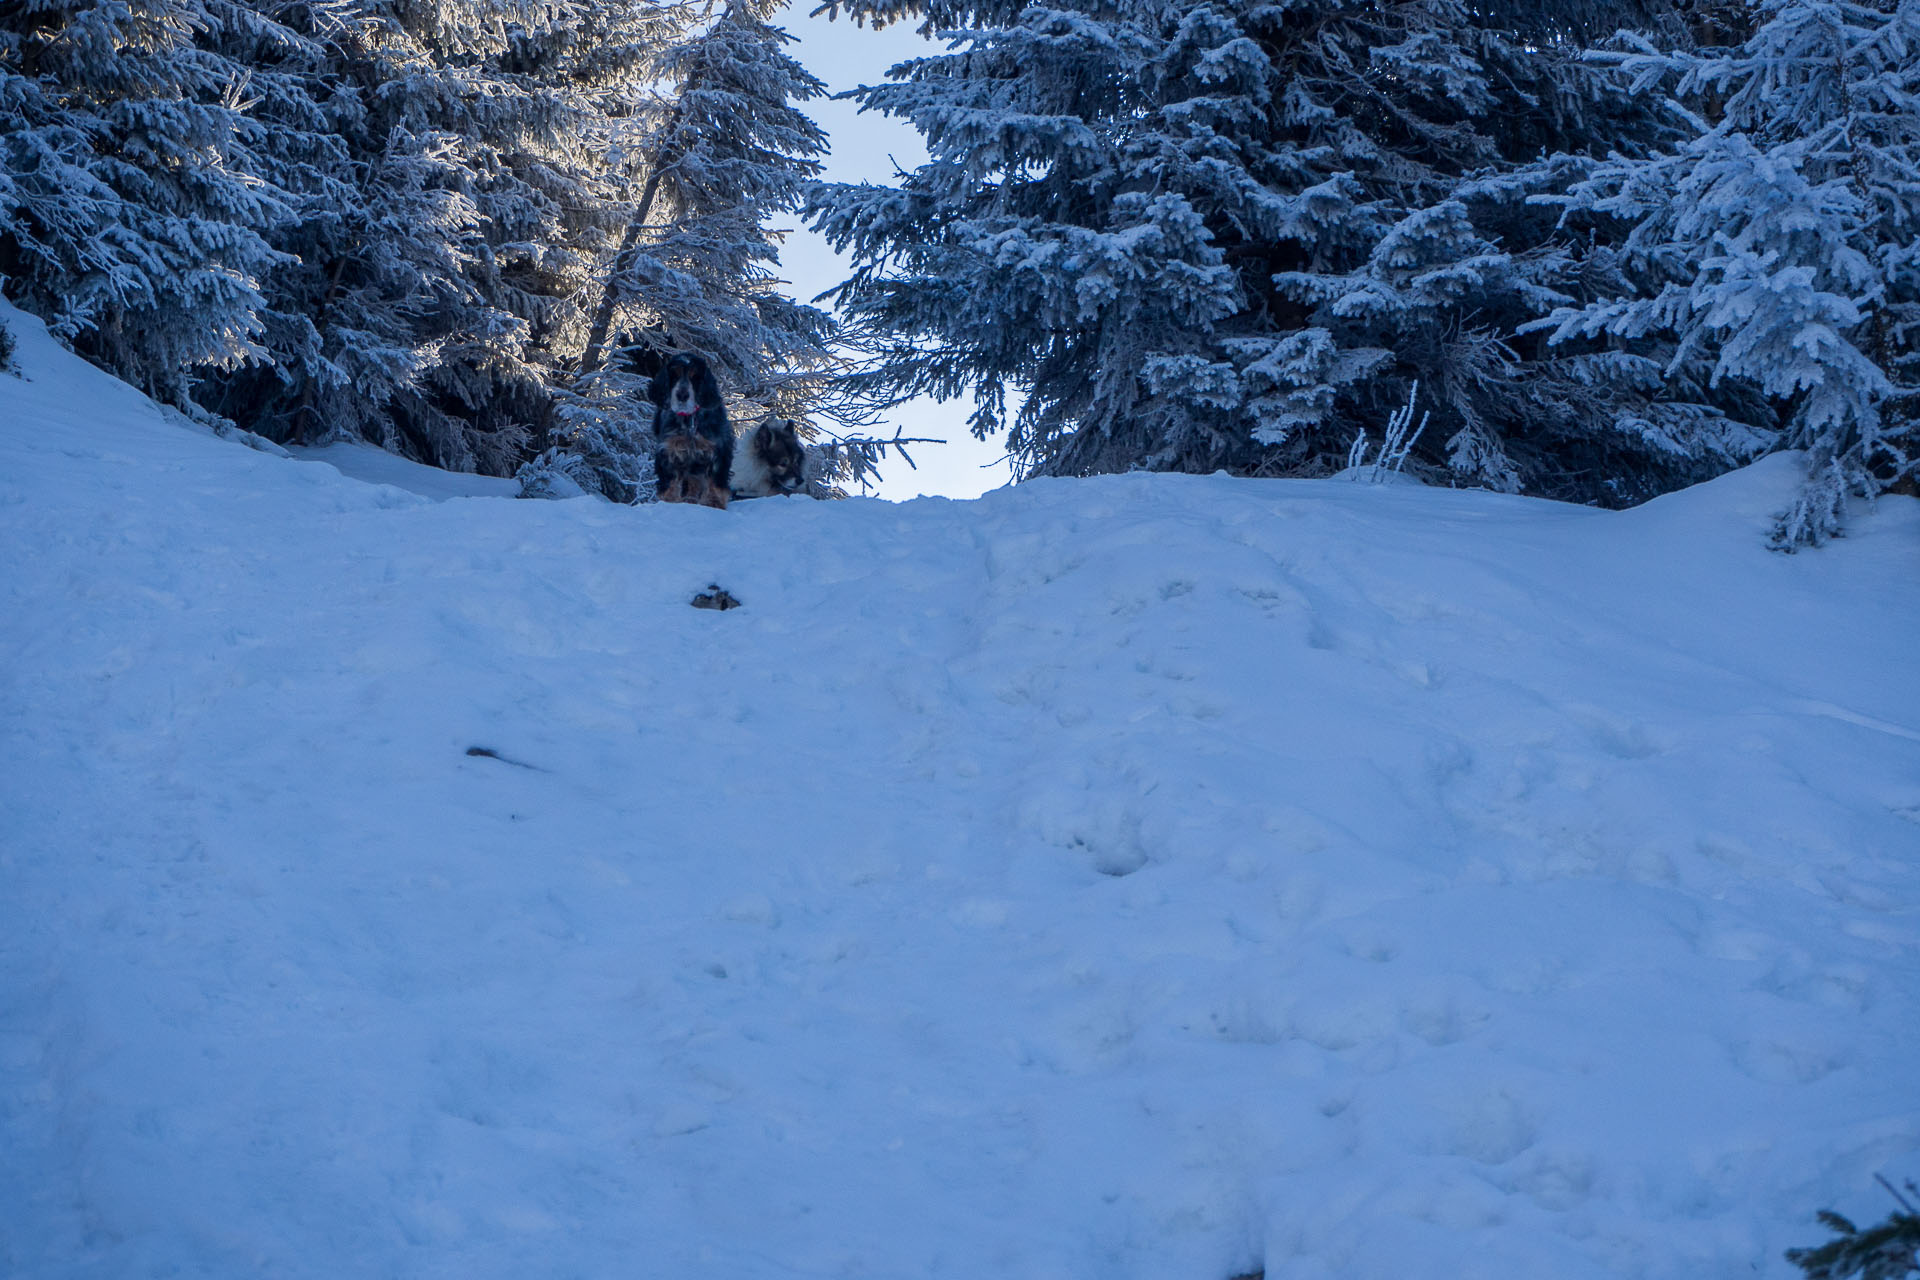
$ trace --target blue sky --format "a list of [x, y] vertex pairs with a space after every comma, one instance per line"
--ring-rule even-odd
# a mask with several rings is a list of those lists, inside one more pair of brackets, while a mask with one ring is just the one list
[[[917, 470], [895, 460], [887, 466], [878, 496], [899, 500], [922, 494], [972, 498], [1011, 479], [1001, 443], [974, 440], [964, 425], [971, 403], [921, 400], [898, 407], [892, 417], [909, 435], [942, 438], [949, 444], [918, 446], [913, 455]], [[937, 48], [908, 26], [898, 24], [880, 31], [808, 15], [814, 0], [791, 6], [779, 20], [799, 41], [790, 51], [835, 94], [884, 79], [888, 67]], [[854, 102], [828, 100], [809, 104], [810, 113], [829, 133], [832, 145], [824, 176], [831, 181], [888, 181], [896, 165], [909, 170], [927, 159], [918, 135], [907, 123], [871, 112], [861, 113]], [[810, 299], [848, 275], [847, 264], [816, 234], [797, 224], [785, 243], [781, 265], [797, 296]]]

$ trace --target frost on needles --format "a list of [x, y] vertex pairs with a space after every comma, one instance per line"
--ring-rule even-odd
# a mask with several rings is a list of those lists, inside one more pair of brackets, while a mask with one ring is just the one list
[[1632, 343], [1657, 335], [1672, 338], [1668, 375], [1707, 364], [1711, 380], [1747, 380], [1785, 409], [1787, 444], [1809, 451], [1808, 482], [1772, 531], [1777, 547], [1817, 545], [1840, 530], [1846, 495], [1871, 496], [1912, 479], [1916, 462], [1916, 377], [1920, 377], [1920, 6], [1911, 1], [1769, 0], [1758, 7], [1763, 20], [1743, 44], [1729, 51], [1663, 52], [1644, 42], [1603, 59], [1639, 94], [1663, 93], [1713, 112], [1682, 145], [1638, 158], [1613, 156], [1555, 202], [1632, 226], [1621, 251], [1643, 288], [1557, 311], [1547, 323], [1558, 340], [1602, 334]]
[[1639, 100], [1580, 59], [1581, 41], [1629, 16], [1624, 6], [1469, 5], [1448, 0], [1372, 5], [1316, 0], [1281, 5], [1223, 0], [1174, 8], [1129, 0], [1116, 5], [932, 4], [924, 17], [957, 48], [904, 66], [893, 82], [859, 91], [865, 104], [911, 121], [925, 136], [932, 159], [892, 187], [836, 186], [815, 195], [815, 223], [858, 264], [840, 301], [877, 334], [869, 378], [894, 394], [978, 394], [982, 433], [1008, 426], [1014, 459], [1027, 474], [1080, 474], [1137, 468], [1312, 475], [1338, 469], [1357, 433], [1383, 422], [1421, 379], [1435, 422], [1411, 466], [1435, 479], [1619, 505], [1699, 479], [1754, 456], [1768, 436], [1727, 422], [1716, 405], [1667, 415], [1660, 435], [1645, 429], [1656, 393], [1645, 364], [1550, 348], [1521, 327], [1587, 295], [1601, 244], [1527, 201], [1611, 148], [1647, 148], [1682, 137], [1686, 119], [1666, 103]]
[[[931, 160], [893, 185], [823, 187], [811, 205], [816, 225], [857, 263], [840, 301], [872, 337], [867, 380], [886, 394], [978, 395], [980, 433], [1004, 428], [1024, 474], [1080, 474], [1136, 468], [1311, 475], [1330, 471], [1422, 381], [1435, 421], [1409, 466], [1429, 479], [1624, 506], [1789, 446], [1812, 451], [1815, 482], [1777, 531], [1782, 544], [1817, 541], [1835, 528], [1842, 491], [1874, 492], [1910, 473], [1914, 208], [1912, 3], [1498, 3], [1209, 0], [1195, 5], [853, 2], [854, 13], [877, 20], [920, 16], [953, 50], [913, 61], [857, 96], [919, 128]], [[1629, 54], [1590, 55], [1620, 28], [1638, 29]]]

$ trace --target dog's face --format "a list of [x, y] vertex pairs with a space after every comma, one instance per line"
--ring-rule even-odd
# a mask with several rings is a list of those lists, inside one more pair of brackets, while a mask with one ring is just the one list
[[765, 468], [769, 481], [778, 492], [788, 494], [799, 492], [805, 485], [805, 452], [794, 425], [788, 421], [769, 421], [756, 429], [754, 446]]
[[656, 376], [653, 386], [653, 401], [674, 419], [689, 424], [702, 407], [713, 403], [715, 386], [713, 377], [704, 359], [696, 355], [677, 355], [670, 359]]

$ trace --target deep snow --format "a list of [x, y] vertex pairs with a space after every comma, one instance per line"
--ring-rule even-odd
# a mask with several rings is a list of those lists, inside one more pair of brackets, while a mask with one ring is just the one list
[[[1920, 665], [1920, 502], [1890, 499], [1830, 549], [1786, 558], [1761, 549], [1765, 518], [1791, 495], [1795, 462], [1782, 458], [1625, 514], [1415, 487], [1150, 476], [1028, 484], [969, 503], [765, 500], [722, 511], [460, 496], [458, 483], [381, 460], [383, 485], [187, 431], [2, 307], [30, 377], [0, 387], [0, 1274], [23, 1277], [912, 1277], [1216, 1280], [1264, 1266], [1269, 1277], [1743, 1277], [1792, 1274], [1779, 1251], [1820, 1240], [1814, 1209], [1884, 1215], [1872, 1175], [1920, 1176]], [[687, 607], [713, 581], [746, 602], [728, 614]]]

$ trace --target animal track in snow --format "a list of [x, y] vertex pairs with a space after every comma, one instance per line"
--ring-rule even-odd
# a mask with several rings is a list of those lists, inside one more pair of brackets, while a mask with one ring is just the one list
[[[1088, 850], [1092, 853], [1091, 864], [1094, 870], [1103, 875], [1119, 878], [1134, 874], [1146, 866], [1148, 859], [1145, 851], [1136, 843], [1114, 846], [1093, 847]], [[1076, 837], [1076, 844], [1083, 849], [1089, 848], [1084, 841]]]
[[1607, 754], [1623, 760], [1640, 760], [1663, 754], [1673, 748], [1671, 740], [1642, 722], [1617, 716], [1594, 707], [1568, 707], [1567, 712], [1582, 728], [1589, 741]]
[[1450, 1154], [1464, 1157], [1486, 1165], [1501, 1165], [1517, 1157], [1534, 1145], [1538, 1135], [1538, 1125], [1518, 1099], [1506, 1090], [1492, 1090], [1467, 1102], [1454, 1113], [1443, 1137], [1444, 1150]]
[[1520, 1167], [1506, 1183], [1511, 1190], [1527, 1196], [1544, 1209], [1559, 1212], [1575, 1209], [1592, 1197], [1595, 1183], [1594, 1162], [1590, 1156], [1576, 1151], [1536, 1149], [1524, 1154]]
[[1491, 1019], [1492, 1013], [1482, 1006], [1463, 1002], [1449, 992], [1433, 991], [1409, 997], [1403, 1004], [1400, 1022], [1406, 1030], [1428, 1044], [1437, 1048], [1462, 1042], [1477, 1034]]
[[1729, 1045], [1731, 1057], [1740, 1070], [1753, 1079], [1770, 1084], [1812, 1084], [1845, 1066], [1844, 1056], [1829, 1045], [1792, 1041], [1779, 1037], [1740, 1040]]

